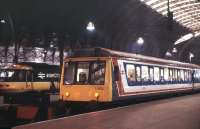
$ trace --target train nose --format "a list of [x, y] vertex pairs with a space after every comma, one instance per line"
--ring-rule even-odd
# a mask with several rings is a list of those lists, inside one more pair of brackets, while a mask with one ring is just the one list
[[82, 90], [69, 89], [65, 91], [63, 95], [64, 95], [65, 98], [69, 101], [91, 101], [95, 100], [95, 101], [101, 98], [102, 97], [102, 93], [101, 93], [98, 91], [91, 89], [87, 88], [89, 89], [84, 88], [86, 89], [83, 88]]

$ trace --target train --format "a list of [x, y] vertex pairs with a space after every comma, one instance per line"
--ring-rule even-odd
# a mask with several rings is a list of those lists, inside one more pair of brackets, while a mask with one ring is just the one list
[[125, 100], [143, 97], [145, 97], [168, 94], [197, 91], [200, 89], [200, 66], [195, 64], [188, 63], [165, 59], [141, 55], [142, 54], [137, 54], [117, 51], [105, 48], [92, 48], [88, 49], [75, 50], [70, 57], [68, 57], [64, 60], [61, 74], [60, 87], [60, 99], [65, 102], [78, 102], [82, 103], [91, 102], [105, 103]]
[[51, 65], [44, 63], [24, 62], [20, 62], [22, 63], [12, 64], [8, 64], [0, 66], [0, 95], [6, 103], [11, 103], [9, 102], [15, 103], [27, 99], [27, 101], [31, 101], [26, 97], [26, 95], [30, 96], [30, 94], [32, 94], [36, 95], [37, 93], [52, 92], [57, 92], [60, 90], [59, 89], [60, 67], [56, 65]]

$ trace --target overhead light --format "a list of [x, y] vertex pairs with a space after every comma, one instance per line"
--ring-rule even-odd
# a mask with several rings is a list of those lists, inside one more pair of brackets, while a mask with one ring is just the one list
[[168, 50], [165, 55], [169, 57], [173, 56], [172, 55]]
[[50, 48], [53, 48], [55, 46], [52, 44], [50, 44]]
[[194, 54], [190, 52], [189, 55], [190, 58], [193, 58], [194, 56]]
[[194, 59], [194, 54], [190, 52], [189, 55], [189, 60], [191, 63], [192, 59], [193, 57]]
[[173, 48], [172, 51], [173, 53], [177, 53], [177, 49], [175, 48]]
[[198, 31], [196, 32], [194, 32], [194, 37], [196, 37], [200, 36], [200, 32]]
[[4, 24], [7, 22], [3, 19], [1, 19], [0, 22]]
[[88, 31], [94, 31], [95, 30], [95, 26], [94, 25], [92, 22], [89, 22], [86, 28]]
[[143, 45], [144, 43], [144, 39], [141, 37], [139, 37], [137, 41], [137, 42], [139, 45]]
[[187, 34], [178, 39], [174, 44], [175, 45], [179, 44], [190, 39], [194, 37], [195, 36], [191, 33]]

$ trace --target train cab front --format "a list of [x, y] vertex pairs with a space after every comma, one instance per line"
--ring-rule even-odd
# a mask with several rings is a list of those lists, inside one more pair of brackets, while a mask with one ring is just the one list
[[62, 72], [62, 76], [60, 86], [60, 98], [65, 101], [84, 102], [98, 101], [99, 102], [108, 102], [112, 100], [111, 93], [112, 89], [111, 66], [111, 62], [109, 59], [105, 58], [76, 58], [68, 59], [64, 64], [64, 66]]

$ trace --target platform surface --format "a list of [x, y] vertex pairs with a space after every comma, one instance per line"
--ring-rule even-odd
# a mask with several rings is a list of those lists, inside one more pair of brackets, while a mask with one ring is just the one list
[[94, 112], [68, 117], [52, 120], [36, 123], [14, 127], [14, 129], [200, 129], [200, 93], [196, 94], [159, 100], [132, 105], [124, 107], [117, 108], [104, 111]]

